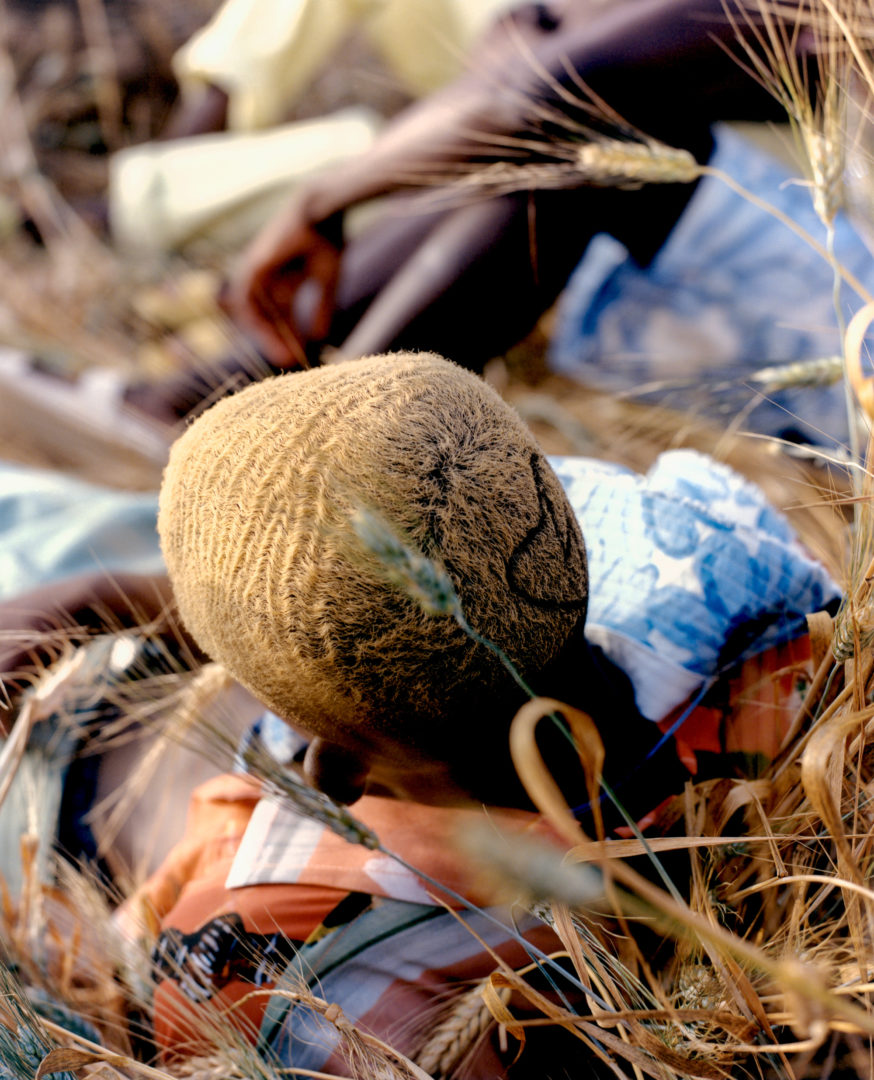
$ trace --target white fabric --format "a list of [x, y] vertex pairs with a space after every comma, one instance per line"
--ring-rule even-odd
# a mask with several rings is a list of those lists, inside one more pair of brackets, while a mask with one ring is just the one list
[[277, 124], [328, 61], [333, 51], [352, 30], [360, 25], [405, 89], [413, 95], [424, 95], [454, 78], [461, 70], [465, 54], [474, 40], [498, 14], [518, 5], [512, 0], [226, 0], [213, 19], [176, 54], [173, 65], [184, 90], [210, 82], [229, 94], [229, 127], [240, 131]]
[[823, 567], [803, 550], [786, 519], [769, 504], [760, 489], [723, 464], [690, 449], [662, 453], [645, 476], [611, 463], [579, 458], [554, 458], [550, 460], [578, 517], [587, 547], [590, 583], [587, 635], [631, 678], [640, 712], [658, 721], [729, 663], [797, 635], [803, 630], [803, 616], [839, 598], [840, 591]]
[[84, 483], [64, 474], [0, 462], [0, 599], [12, 597], [51, 582], [87, 572], [120, 570], [143, 573], [160, 573], [163, 569], [156, 527], [156, 497], [154, 493], [131, 493]]
[[296, 184], [365, 151], [373, 141], [380, 122], [375, 113], [362, 107], [341, 111], [323, 119], [245, 135], [223, 133], [131, 147], [110, 158], [109, 189], [110, 225], [119, 246], [150, 251], [172, 250], [207, 234], [214, 244], [233, 248], [242, 245], [285, 203]]

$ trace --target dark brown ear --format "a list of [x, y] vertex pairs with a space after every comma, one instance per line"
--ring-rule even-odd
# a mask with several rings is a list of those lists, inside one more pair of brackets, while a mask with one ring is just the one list
[[318, 789], [336, 801], [345, 804], [351, 804], [358, 800], [364, 792], [369, 772], [369, 762], [356, 752], [316, 736], [310, 743], [305, 754], [303, 766], [306, 777]]

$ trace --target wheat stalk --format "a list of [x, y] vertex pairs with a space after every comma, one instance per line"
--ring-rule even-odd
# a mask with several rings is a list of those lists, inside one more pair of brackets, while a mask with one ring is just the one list
[[[483, 998], [483, 992], [488, 980], [483, 980], [470, 988], [455, 999], [449, 1012], [437, 1026], [430, 1031], [426, 1042], [415, 1056], [416, 1063], [427, 1073], [437, 1079], [449, 1076], [464, 1055], [494, 1020]], [[499, 993], [499, 999], [505, 1006], [511, 997], [509, 989], [503, 988]]]
[[[354, 1075], [369, 1080], [432, 1080], [421, 1067], [381, 1039], [358, 1027], [347, 1017], [339, 1006], [316, 996], [303, 984], [296, 988], [284, 987], [271, 990], [254, 990], [234, 1004], [233, 1008], [239, 1008], [252, 998], [265, 997], [285, 999], [294, 1006], [306, 1008], [332, 1026], [340, 1036], [342, 1050]], [[294, 1068], [282, 1071], [295, 1072]]]
[[[249, 1080], [249, 1075], [220, 1055], [194, 1058], [167, 1065], [167, 1080]], [[345, 1080], [337, 1075], [304, 1068], [282, 1067], [271, 1071], [270, 1076], [275, 1078], [290, 1076], [308, 1077], [312, 1080]]]
[[490, 197], [519, 191], [543, 189], [564, 189], [588, 185], [633, 188], [648, 184], [692, 183], [701, 176], [701, 167], [690, 152], [653, 140], [639, 141], [603, 137], [587, 142], [553, 142], [549, 147], [549, 156], [558, 160], [517, 163], [501, 161], [459, 169], [455, 174], [429, 175], [427, 184], [441, 183], [445, 189], [435, 195], [436, 199], [453, 201], [462, 196]]
[[191, 1058], [169, 1064], [167, 1068], [168, 1074], [178, 1080], [246, 1080], [246, 1074], [235, 1064], [228, 1061], [225, 1055], [215, 1054], [207, 1056]]
[[574, 166], [581, 178], [591, 183], [607, 183], [621, 186], [668, 183], [692, 183], [701, 175], [700, 166], [690, 152], [650, 139], [639, 143], [607, 138], [580, 145], [577, 151]]
[[25, 751], [30, 734], [35, 724], [41, 720], [51, 717], [60, 710], [72, 691], [81, 686], [79, 680], [86, 658], [83, 650], [79, 650], [46, 671], [26, 697], [18, 716], [11, 735], [6, 741], [0, 754], [0, 807], [5, 800]]
[[87, 45], [87, 55], [94, 88], [95, 101], [102, 135], [108, 147], [116, 150], [122, 145], [123, 105], [114, 49], [106, 10], [103, 0], [77, 0]]
[[770, 365], [759, 369], [749, 376], [750, 381], [761, 386], [768, 392], [791, 388], [815, 388], [829, 386], [839, 381], [843, 375], [843, 356], [837, 355], [779, 365]]
[[[834, 276], [834, 304], [837, 323], [842, 339], [846, 330], [841, 300], [842, 271], [835, 254], [835, 218], [845, 199], [843, 182], [847, 156], [846, 138], [848, 97], [853, 71], [858, 69], [856, 27], [841, 15], [840, 6], [831, 0], [810, 0], [800, 3], [791, 18], [784, 17], [766, 0], [758, 0], [756, 20], [741, 8], [747, 33], [742, 33], [736, 20], [725, 7], [737, 30], [737, 36], [748, 57], [752, 72], [783, 106], [795, 134], [801, 160], [809, 175], [814, 209], [826, 229], [826, 254]], [[815, 94], [811, 92], [807, 71], [799, 56], [799, 39], [804, 30], [813, 35], [818, 74]], [[848, 378], [844, 378], [851, 453], [857, 461], [861, 455], [861, 435], [859, 421]]]

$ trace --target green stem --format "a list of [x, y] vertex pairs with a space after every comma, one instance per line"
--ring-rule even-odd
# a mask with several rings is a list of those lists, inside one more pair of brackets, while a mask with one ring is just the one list
[[459, 607], [454, 613], [455, 619], [460, 627], [473, 641], [486, 647], [498, 658], [520, 688], [532, 699], [538, 696], [524, 680], [519, 673], [512, 661], [501, 648], [480, 634], [470, 626]]

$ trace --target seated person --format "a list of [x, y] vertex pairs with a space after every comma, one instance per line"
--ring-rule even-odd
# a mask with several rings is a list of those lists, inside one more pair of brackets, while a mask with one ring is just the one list
[[[555, 137], [584, 138], [573, 125], [615, 134], [615, 127], [591, 117], [580, 81], [641, 132], [687, 150], [701, 163], [710, 160], [714, 144], [711, 128], [719, 120], [786, 120], [781, 108], [743, 68], [744, 50], [720, 0], [651, 0], [606, 4], [590, 0], [571, 0], [559, 5], [520, 5], [474, 47], [465, 73], [399, 115], [369, 149], [305, 182], [245, 252], [230, 279], [226, 298], [229, 313], [275, 368], [317, 363], [326, 344], [352, 356], [393, 348], [435, 349], [476, 370], [517, 343], [572, 281], [560, 310], [552, 361], [565, 372], [612, 389], [677, 379], [692, 381], [695, 404], [710, 371], [733, 383], [730, 394], [721, 387], [719, 403], [747, 418], [749, 370], [838, 353], [829, 268], [799, 241], [732, 192], [711, 193], [721, 182], [708, 177], [709, 199], [688, 182], [515, 192], [488, 199], [433, 194], [454, 170], [496, 160], [518, 161], [518, 141], [532, 161], [549, 160]], [[161, 385], [139, 382], [123, 391], [126, 403], [161, 420], [176, 420], [216, 392], [268, 370], [245, 348], [214, 370], [194, 370]], [[767, 156], [722, 133], [717, 162], [795, 219], [809, 193], [785, 185], [786, 174], [765, 165]], [[772, 410], [767, 430], [801, 440], [842, 438], [845, 423], [838, 389], [817, 392], [803, 424], [785, 416], [803, 409], [796, 394]], [[839, 258], [873, 289], [868, 253], [844, 221], [838, 230]], [[387, 196], [383, 210], [363, 232], [344, 237], [345, 211], [378, 196]], [[420, 204], [399, 188], [431, 187]], [[200, 191], [189, 205], [200, 215], [207, 201]], [[799, 33], [798, 49], [808, 48], [811, 35]], [[796, 8], [787, 4], [780, 12], [791, 22]], [[186, 166], [179, 171], [190, 193], [190, 175]], [[693, 196], [697, 217], [684, 214]], [[306, 19], [290, 36], [313, 27]]]
[[[689, 771], [654, 721], [675, 720], [725, 672], [750, 657], [763, 690], [736, 728], [716, 695], [692, 718], [697, 736], [681, 752], [692, 770], [710, 754], [729, 770], [726, 753], [774, 755], [796, 706], [796, 678], [810, 666], [803, 613], [835, 600], [836, 589], [754, 487], [708, 459], [686, 452], [665, 455], [646, 480], [607, 465], [564, 458], [552, 469], [512, 411], [479, 380], [433, 355], [398, 355], [353, 362], [266, 381], [208, 410], [175, 445], [162, 492], [158, 530], [184, 625], [203, 649], [309, 742], [299, 756], [310, 782], [344, 803], [407, 863], [471, 897], [470, 867], [446, 848], [446, 829], [471, 822], [483, 802], [501, 823], [533, 827], [535, 818], [508, 751], [508, 723], [526, 697], [519, 680], [590, 713], [606, 746], [604, 773], [632, 817], [640, 817], [681, 786]], [[277, 935], [271, 919], [285, 918], [292, 940], [307, 942], [291, 966], [345, 1013], [413, 1057], [423, 1052], [423, 1031], [399, 1017], [427, 1016], [438, 997], [494, 970], [494, 958], [473, 941], [453, 936], [457, 923], [428, 896], [429, 885], [376, 852], [354, 846], [266, 798], [248, 816], [236, 811], [223, 856], [196, 834], [178, 852], [190, 873], [158, 874], [138, 898], [157, 900], [164, 923], [157, 1022], [165, 1043], [184, 1042], [186, 1010], [207, 996], [226, 1005], [245, 994], [252, 975], [230, 961], [221, 943], [243, 937], [238, 957], [250, 957]], [[270, 1007], [260, 1034], [285, 1063], [331, 1072], [343, 1068], [335, 1033], [312, 1032], [304, 1010]], [[564, 737], [546, 724], [540, 749], [571, 805], [588, 821], [585, 778]], [[463, 1076], [486, 1076], [508, 1067], [488, 1041]], [[487, 944], [517, 955], [518, 945], [472, 917]], [[335, 913], [355, 893], [364, 913]], [[525, 1050], [518, 1068], [545, 1071]], [[318, 942], [324, 918], [343, 925]], [[401, 914], [396, 934], [385, 931], [389, 913]], [[429, 928], [414, 932], [409, 921], [422, 916]], [[179, 980], [171, 972], [197, 951]], [[235, 804], [251, 808], [251, 788]]]
[[[496, 160], [521, 161], [550, 159], [550, 140], [558, 136], [583, 139], [593, 130], [615, 133], [615, 128], [594, 116], [581, 84], [638, 131], [707, 160], [712, 150], [711, 124], [719, 120], [786, 120], [781, 108], [742, 67], [743, 50], [721, 0], [656, 0], [607, 4], [574, 0], [560, 5], [524, 5], [503, 20], [471, 56], [466, 73], [397, 116], [368, 151], [303, 184], [245, 252], [229, 284], [228, 309], [273, 364], [287, 366], [315, 359], [324, 343], [337, 347], [350, 357], [392, 348], [432, 349], [476, 369], [520, 340], [556, 299], [595, 234], [606, 233], [621, 242], [639, 265], [650, 264], [684, 209], [695, 186], [688, 183], [588, 186], [570, 190], [523, 191], [493, 198], [459, 197], [430, 211], [397, 191], [405, 187], [438, 184], [463, 166]], [[390, 194], [375, 224], [345, 245], [342, 234], [343, 212], [365, 200]]]
[[[395, 348], [432, 349], [476, 370], [524, 338], [563, 290], [595, 237], [605, 233], [616, 240], [635, 266], [649, 267], [683, 214], [696, 186], [690, 183], [588, 186], [565, 190], [524, 190], [493, 197], [433, 193], [457, 170], [498, 160], [520, 162], [519, 141], [530, 161], [551, 160], [550, 142], [557, 137], [582, 138], [573, 125], [615, 134], [613, 125], [591, 117], [580, 82], [641, 132], [687, 150], [704, 163], [713, 151], [712, 125], [721, 120], [785, 121], [781, 107], [743, 70], [743, 51], [720, 0], [651, 0], [612, 4], [574, 0], [560, 5], [520, 5], [472, 50], [465, 73], [396, 116], [368, 149], [302, 183], [244, 253], [232, 273], [225, 296], [228, 313], [276, 368], [317, 363], [326, 344], [350, 357]], [[237, 369], [253, 372], [251, 360], [240, 357], [209, 377], [192, 375], [189, 387], [167, 385], [161, 393], [181, 416]], [[384, 204], [370, 225], [345, 236], [346, 211], [381, 196]], [[575, 367], [574, 345], [581, 312], [568, 314], [560, 350], [564, 370]], [[744, 362], [779, 363], [800, 358], [792, 335], [777, 335], [778, 355], [743, 357]], [[131, 387], [128, 400], [144, 410], [163, 414], [168, 406], [149, 387]], [[683, 278], [684, 256], [674, 254], [673, 290], [701, 280], [694, 237], [690, 272]], [[716, 305], [720, 328], [731, 322], [733, 344], [744, 324], [743, 311], [725, 311], [732, 298], [719, 294]], [[817, 260], [798, 243], [784, 263], [802, 258], [799, 276], [805, 296], [812, 290], [805, 272]], [[766, 176], [757, 194], [781, 202], [781, 188]], [[591, 298], [591, 284], [575, 287], [575, 296]], [[594, 361], [609, 367], [622, 360], [609, 354]], [[418, 201], [407, 189], [431, 188]], [[719, 213], [730, 220], [735, 208], [719, 206]], [[704, 361], [725, 362], [719, 352]]]
[[[449, 833], [480, 817], [482, 802], [507, 827], [534, 829], [537, 821], [506, 744], [510, 720], [527, 695], [518, 681], [591, 713], [605, 745], [604, 774], [633, 820], [653, 810], [697, 768], [733, 771], [742, 755], [774, 756], [796, 708], [798, 680], [811, 670], [803, 614], [837, 600], [837, 588], [754, 487], [710, 460], [686, 451], [664, 455], [646, 478], [603, 463], [544, 458], [519, 418], [481, 381], [436, 356], [399, 354], [270, 379], [220, 403], [195, 423], [175, 446], [162, 493], [159, 529], [173, 588], [187, 630], [207, 653], [309, 742], [282, 746], [275, 721], [263, 720], [254, 734], [279, 763], [298, 761], [313, 784], [344, 803], [404, 862], [346, 841], [261, 794], [256, 780], [218, 776], [196, 794], [188, 832], [164, 865], [122, 909], [117, 921], [134, 936], [144, 911], [162, 927], [156, 951], [155, 1035], [167, 1054], [202, 1051], [211, 1002], [225, 1026], [229, 1015], [263, 1050], [296, 1067], [343, 1073], [338, 1030], [313, 1027], [307, 1010], [251, 996], [250, 990], [303, 976], [323, 999], [418, 1062], [426, 1061], [435, 1010], [496, 968], [491, 948], [516, 968], [528, 960], [519, 938], [484, 911], [464, 915], [477, 940], [433, 899], [434, 879], [470, 901], [481, 901], [471, 869], [448, 844]], [[540, 748], [571, 806], [590, 823], [589, 796], [581, 766], [561, 733], [545, 723]], [[546, 1058], [574, 1071], [581, 1046], [541, 1032], [541, 1048], [533, 1037], [511, 1075], [544, 1076]], [[464, 1076], [503, 1075], [514, 1055], [489, 1034], [464, 1065]], [[525, 941], [547, 951], [560, 947], [547, 927], [520, 919]], [[728, 677], [760, 690], [733, 710]], [[604, 805], [608, 828], [623, 820]]]

